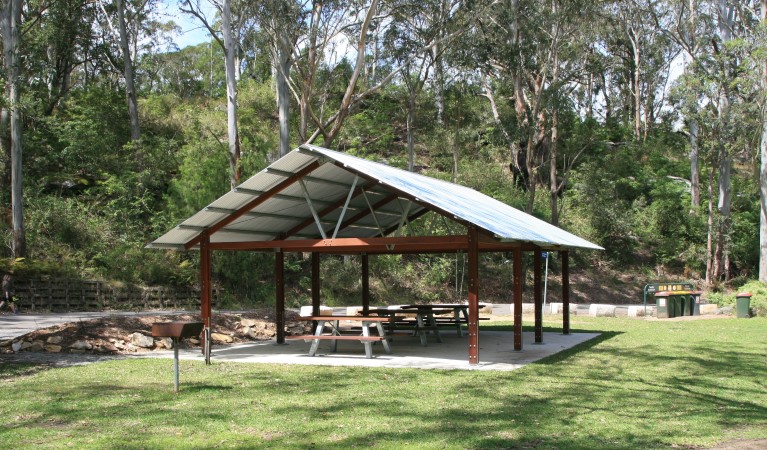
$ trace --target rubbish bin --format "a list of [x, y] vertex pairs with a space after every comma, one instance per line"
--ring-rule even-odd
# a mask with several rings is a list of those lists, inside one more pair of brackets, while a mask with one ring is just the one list
[[669, 315], [670, 309], [670, 297], [669, 292], [663, 291], [655, 293], [656, 301], [656, 318], [667, 318], [674, 317]]
[[682, 299], [683, 310], [681, 315], [688, 316], [693, 316], [693, 309], [694, 299], [692, 293], [687, 293], [679, 297]]
[[692, 315], [700, 315], [700, 308], [701, 296], [702, 292], [698, 291], [693, 291], [691, 294], [692, 303], [693, 307], [692, 311]]
[[736, 318], [750, 318], [750, 299], [752, 294], [748, 292], [744, 292], [736, 294]]

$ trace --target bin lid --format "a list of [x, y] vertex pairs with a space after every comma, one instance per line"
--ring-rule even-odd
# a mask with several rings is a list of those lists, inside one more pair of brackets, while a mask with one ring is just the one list
[[736, 297], [751, 297], [752, 295], [752, 293], [748, 292], [744, 292], [736, 294]]

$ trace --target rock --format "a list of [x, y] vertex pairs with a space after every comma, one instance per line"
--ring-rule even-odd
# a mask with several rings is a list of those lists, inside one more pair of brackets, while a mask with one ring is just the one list
[[82, 340], [78, 340], [71, 344], [70, 347], [71, 349], [80, 350], [91, 350], [93, 347], [91, 343], [87, 341]]
[[718, 309], [719, 309], [718, 305], [714, 304], [701, 304], [699, 310], [701, 315], [710, 315], [717, 314]]
[[162, 337], [164, 338], [156, 338], [154, 343], [155, 347], [156, 348], [161, 349], [163, 348], [168, 349], [172, 349], [173, 347], [173, 341], [171, 338], [167, 337]]
[[615, 317], [615, 309], [616, 309], [615, 305], [599, 304], [591, 304], [589, 308], [589, 315], [593, 317]]
[[256, 319], [250, 319], [244, 318], [242, 319], [241, 320], [241, 326], [246, 328], [253, 327], [254, 327], [257, 321]]
[[154, 339], [151, 337], [138, 332], [134, 332], [130, 337], [130, 341], [134, 346], [142, 348], [154, 348]]
[[70, 348], [69, 353], [74, 354], [85, 354], [86, 352], [86, 350], [76, 349], [71, 349]]
[[233, 337], [225, 334], [213, 332], [212, 334], [211, 332], [211, 338], [214, 342], [219, 343], [231, 343], [234, 341]]
[[53, 353], [57, 353], [61, 352], [62, 348], [60, 345], [50, 344], [44, 346], [44, 350], [47, 352]]
[[188, 340], [190, 344], [195, 345], [199, 345], [200, 343], [200, 339], [194, 338], [189, 338]]
[[17, 352], [21, 350], [23, 342], [21, 341], [16, 341], [11, 344], [11, 349], [14, 351], [12, 352]]
[[31, 343], [29, 347], [27, 347], [27, 350], [33, 352], [40, 352], [44, 350], [44, 344], [42, 340], [36, 340]]
[[11, 347], [11, 346], [13, 342], [12, 340], [3, 340], [5, 341], [0, 341], [0, 348], [4, 348]]
[[[628, 307], [628, 309], [627, 313], [628, 317], [641, 317], [645, 316], [645, 310], [644, 306], [639, 306], [633, 305]], [[649, 312], [650, 314], [649, 308], [647, 312], [649, 316]]]
[[733, 307], [722, 307], [717, 310], [717, 314], [726, 315], [733, 315], [734, 309]]
[[60, 344], [63, 340], [63, 336], [58, 335], [60, 336], [50, 336], [46, 339], [46, 343], [56, 345]]
[[[564, 307], [563, 309], [564, 303], [553, 302], [549, 304], [549, 310], [550, 314], [556, 315], [564, 313], [563, 312]], [[544, 313], [546, 313], [545, 310]]]
[[112, 338], [112, 343], [115, 348], [116, 349], [120, 350], [124, 350], [125, 349], [125, 345], [124, 341], [120, 341], [113, 339]]
[[138, 349], [138, 347], [131, 343], [127, 343], [125, 347], [125, 350], [131, 352], [136, 352]]

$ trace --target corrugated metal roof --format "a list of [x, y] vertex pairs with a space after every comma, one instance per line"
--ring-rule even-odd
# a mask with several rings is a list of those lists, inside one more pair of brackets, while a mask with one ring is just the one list
[[[419, 216], [425, 207], [439, 211], [463, 222], [472, 224], [492, 234], [500, 241], [530, 243], [546, 247], [597, 249], [601, 247], [483, 194], [473, 189], [316, 146], [304, 145], [272, 164], [150, 244], [149, 248], [184, 248], [205, 229], [210, 229], [315, 161], [322, 163], [299, 182], [293, 183], [210, 236], [210, 243], [271, 241], [292, 230], [287, 239], [323, 238], [316, 224], [315, 214], [327, 237], [331, 237], [338, 224], [339, 216], [343, 223], [356, 216], [356, 220], [339, 229], [337, 237], [380, 237], [380, 230], [390, 230], [401, 224], [404, 212], [410, 218]], [[355, 195], [349, 195], [356, 178]], [[417, 203], [409, 202], [408, 196], [416, 199]], [[370, 214], [371, 206], [376, 210], [375, 215]]]

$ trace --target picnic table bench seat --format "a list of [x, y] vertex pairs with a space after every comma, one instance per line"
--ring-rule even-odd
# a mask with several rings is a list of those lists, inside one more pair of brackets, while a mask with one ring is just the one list
[[[286, 336], [285, 339], [311, 341], [312, 343], [309, 352], [309, 356], [315, 356], [320, 341], [333, 341], [333, 351], [337, 351], [337, 341], [359, 341], [364, 345], [367, 358], [372, 358], [372, 344], [381, 341], [387, 354], [391, 352], [382, 324], [390, 321], [388, 317], [335, 316], [303, 316], [296, 319], [303, 321], [314, 321], [318, 322], [315, 334]], [[348, 330], [340, 331], [340, 323], [341, 321], [358, 322], [362, 324], [362, 334], [348, 334]], [[372, 324], [378, 335], [371, 335], [370, 330]], [[327, 324], [330, 328], [330, 333], [326, 334], [323, 330]]]

